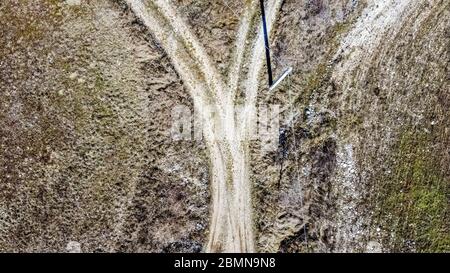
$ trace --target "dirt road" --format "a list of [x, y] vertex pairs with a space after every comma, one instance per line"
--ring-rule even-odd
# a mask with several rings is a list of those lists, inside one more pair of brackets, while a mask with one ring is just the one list
[[[201, 114], [203, 119], [202, 126], [205, 139], [209, 149], [212, 173], [211, 187], [212, 193], [212, 209], [208, 243], [205, 251], [210, 252], [255, 252], [254, 242], [248, 160], [248, 140], [252, 134], [250, 125], [254, 122], [256, 106], [256, 95], [259, 87], [258, 78], [263, 64], [264, 52], [262, 29], [255, 40], [248, 43], [249, 32], [252, 28], [252, 19], [255, 15], [258, 5], [257, 1], [247, 2], [240, 24], [236, 40], [236, 50], [233, 56], [232, 65], [226, 84], [201, 45], [188, 26], [169, 1], [161, 0], [148, 1], [128, 0], [128, 5], [135, 14], [156, 37], [168, 54], [194, 100], [194, 104]], [[244, 109], [244, 121], [237, 126], [236, 120], [234, 99], [239, 86], [242, 63], [249, 63], [250, 67], [245, 84], [246, 99]], [[268, 25], [271, 30], [282, 0], [269, 1], [268, 12]], [[244, 60], [246, 44], [251, 44], [250, 60]], [[216, 118], [210, 118], [209, 111], [217, 113]]]

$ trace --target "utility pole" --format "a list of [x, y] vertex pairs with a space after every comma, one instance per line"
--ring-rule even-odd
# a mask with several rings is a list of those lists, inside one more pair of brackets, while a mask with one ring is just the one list
[[264, 37], [265, 49], [266, 59], [268, 72], [268, 76], [269, 90], [272, 91], [293, 71], [292, 67], [290, 67], [283, 72], [283, 73], [274, 83], [273, 80], [271, 61], [269, 43], [269, 36], [267, 27], [265, 11], [264, 4], [264, 0], [260, 0], [261, 11], [263, 24]]
[[265, 12], [264, 4], [264, 0], [260, 0], [261, 11], [263, 24], [264, 35], [265, 47], [266, 59], [267, 63], [268, 75], [269, 86], [270, 88], [273, 84], [273, 81], [272, 72], [270, 55], [269, 40], [267, 26]]

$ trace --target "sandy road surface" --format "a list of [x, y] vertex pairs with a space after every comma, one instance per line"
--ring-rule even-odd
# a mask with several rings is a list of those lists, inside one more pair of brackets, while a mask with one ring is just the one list
[[[211, 186], [212, 192], [212, 206], [209, 239], [205, 250], [209, 252], [255, 252], [254, 241], [249, 175], [248, 152], [248, 140], [251, 133], [250, 125], [255, 117], [257, 92], [259, 87], [258, 77], [263, 65], [264, 51], [262, 29], [255, 40], [250, 42], [251, 48], [250, 60], [245, 60], [244, 55], [251, 25], [252, 19], [256, 14], [258, 2], [254, 0], [246, 4], [238, 31], [232, 65], [228, 78], [227, 85], [188, 26], [174, 8], [174, 4], [166, 0], [127, 0], [128, 5], [134, 13], [155, 36], [171, 58], [173, 64], [182, 78], [192, 97], [196, 108], [201, 110], [203, 131], [210, 155], [212, 174]], [[246, 97], [244, 113], [244, 122], [237, 126], [235, 112], [234, 98], [238, 88], [242, 66], [245, 62], [250, 63], [250, 68], [245, 86]], [[277, 13], [281, 4], [282, 0], [270, 0], [268, 6], [268, 21], [269, 29], [273, 28]], [[209, 109], [217, 113], [217, 118], [212, 119], [204, 109]]]

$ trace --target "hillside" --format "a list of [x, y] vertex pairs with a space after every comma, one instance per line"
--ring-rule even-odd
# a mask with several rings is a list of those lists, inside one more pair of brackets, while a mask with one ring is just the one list
[[0, 2], [0, 22], [2, 26], [0, 51], [0, 252], [450, 252], [450, 124], [448, 111], [450, 104], [450, 2], [443, 0], [266, 0], [266, 10], [274, 74], [278, 76], [291, 66], [293, 71], [273, 92], [268, 89], [259, 0], [204, 0], [47, 0], [27, 1], [5, 0]]

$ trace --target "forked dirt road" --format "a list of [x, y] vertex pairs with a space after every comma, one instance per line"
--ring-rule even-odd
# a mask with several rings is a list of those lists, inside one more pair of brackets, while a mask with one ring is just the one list
[[[127, 4], [134, 13], [155, 36], [167, 53], [194, 101], [194, 106], [201, 115], [203, 132], [210, 154], [212, 173], [211, 187], [212, 191], [212, 209], [208, 242], [205, 251], [210, 252], [255, 252], [254, 241], [248, 159], [248, 146], [252, 131], [252, 124], [256, 116], [256, 97], [259, 86], [258, 77], [263, 66], [264, 50], [263, 38], [261, 29], [254, 41], [250, 41], [250, 60], [244, 60], [249, 31], [254, 28], [251, 24], [253, 16], [257, 15], [258, 0], [246, 2], [236, 39], [236, 44], [230, 71], [227, 82], [224, 81], [200, 43], [180, 15], [176, 11], [173, 4], [166, 0], [126, 0]], [[249, 63], [250, 68], [244, 86], [246, 94], [243, 112], [243, 121], [237, 125], [235, 98], [239, 85], [242, 66], [244, 62]], [[267, 14], [269, 31], [273, 26], [282, 0], [269, 0]], [[217, 114], [211, 118], [211, 111]]]
[[[250, 22], [254, 21], [259, 24], [260, 20], [251, 20], [258, 15], [258, 0], [244, 1], [244, 7], [236, 39], [235, 50], [231, 63], [227, 80], [222, 79], [221, 75], [214, 66], [200, 43], [169, 0], [127, 0], [128, 5], [135, 14], [154, 35], [166, 51], [193, 99], [195, 108], [201, 115], [203, 132], [210, 154], [212, 178], [211, 182], [212, 198], [212, 209], [208, 243], [205, 252], [255, 252], [251, 199], [251, 187], [249, 179], [249, 141], [252, 137], [256, 115], [256, 100], [260, 84], [258, 80], [264, 63], [264, 47], [262, 29], [258, 26], [259, 32], [253, 41], [249, 41], [249, 32], [257, 27]], [[383, 33], [388, 29], [392, 29], [401, 18], [406, 15], [411, 7], [418, 7], [421, 1], [401, 0], [381, 0], [374, 3], [370, 2], [364, 10], [363, 15], [344, 39], [338, 52], [351, 55], [340, 69], [334, 70], [333, 77], [346, 78], [354, 66], [365, 52], [370, 52], [370, 47], [378, 45]], [[267, 0], [267, 16], [269, 32], [273, 28], [283, 0]], [[235, 96], [241, 87], [245, 94], [245, 101], [240, 116], [236, 116]], [[249, 68], [247, 74], [242, 76], [242, 67], [245, 62]], [[210, 116], [211, 111], [216, 113], [215, 117]], [[367, 29], [368, 24], [371, 28]]]

